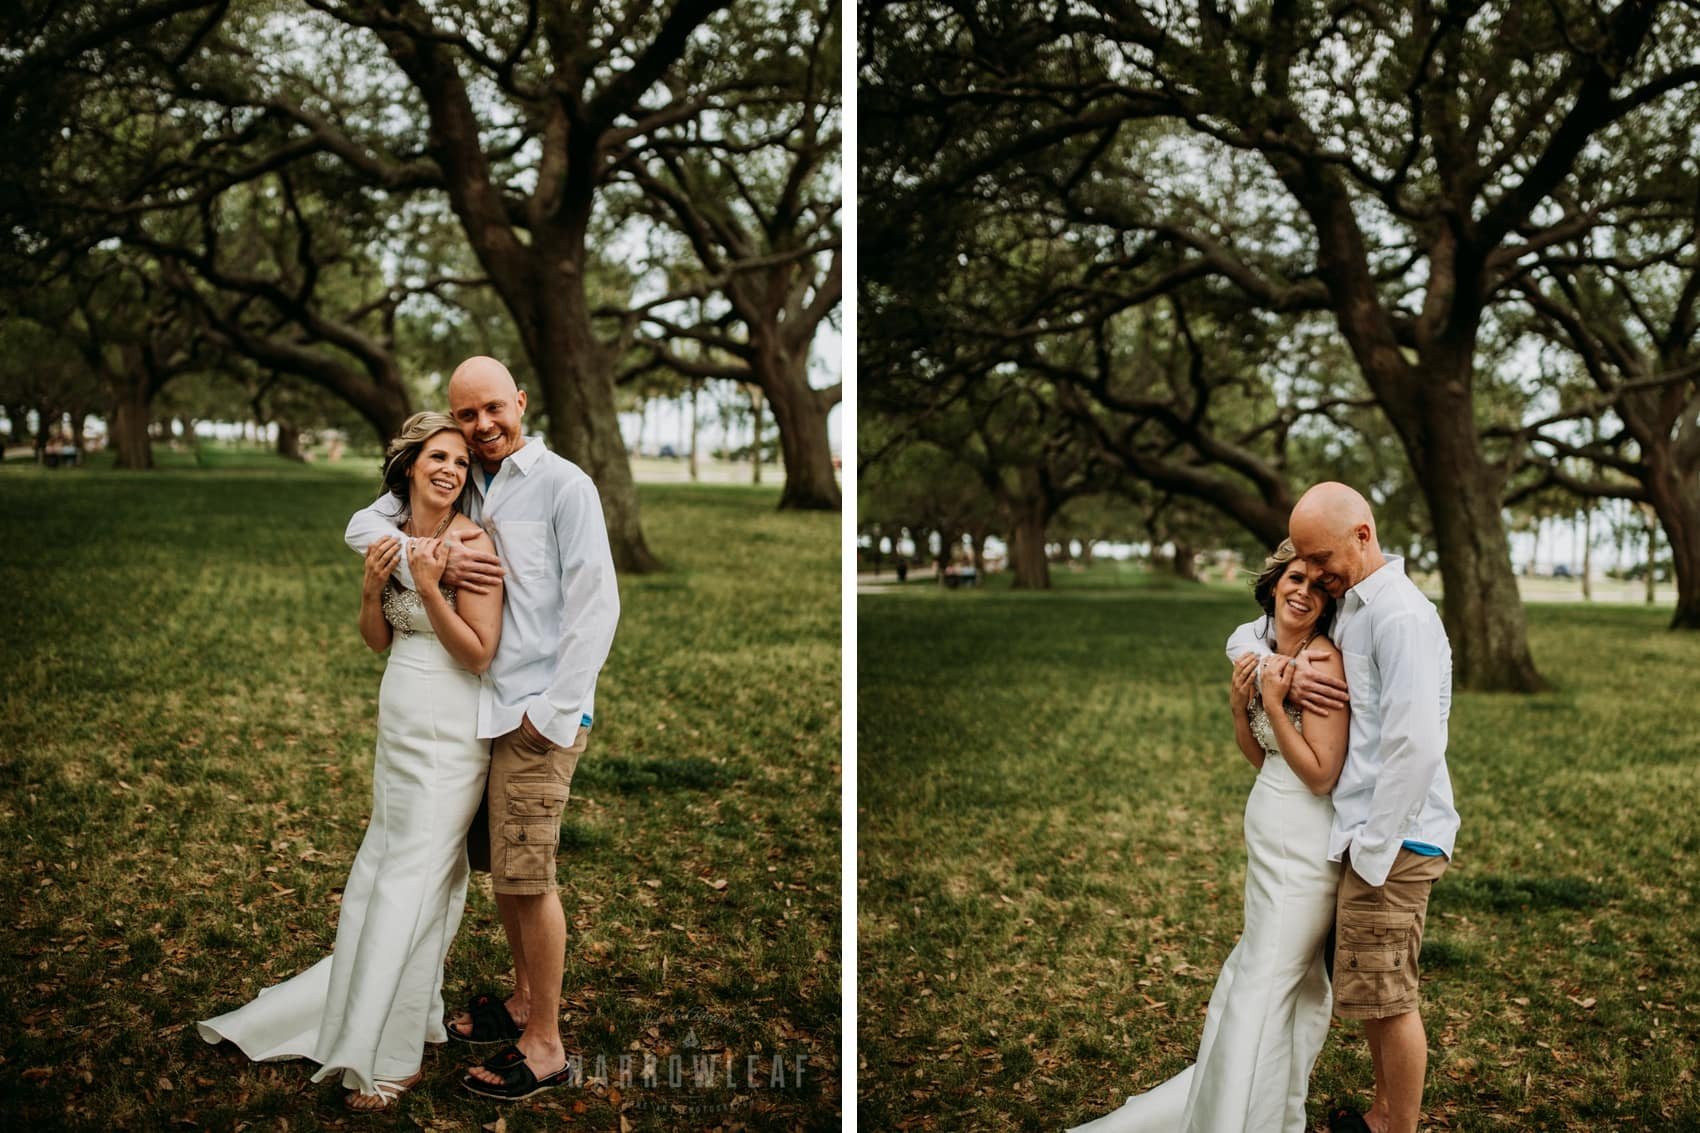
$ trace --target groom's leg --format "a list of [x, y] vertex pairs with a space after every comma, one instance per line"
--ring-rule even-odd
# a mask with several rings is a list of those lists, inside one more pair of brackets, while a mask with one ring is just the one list
[[1374, 1099], [1371, 1109], [1373, 1113], [1383, 1109], [1382, 1099], [1386, 1096], [1386, 1085], [1383, 1072], [1384, 1060], [1381, 1040], [1383, 1032], [1369, 1025], [1369, 1021], [1365, 1021], [1365, 1038], [1370, 1051], [1374, 1082]]
[[508, 1002], [509, 1013], [522, 1027], [530, 1016], [531, 986], [526, 958], [525, 939], [520, 911], [521, 896], [497, 893], [494, 898], [509, 946], [513, 969], [514, 992]]
[[1337, 903], [1334, 1003], [1338, 1017], [1363, 1021], [1375, 1073], [1376, 1097], [1364, 1120], [1375, 1133], [1414, 1133], [1420, 1113], [1422, 1087], [1426, 1069], [1426, 1039], [1419, 1012], [1419, 957], [1430, 889], [1449, 863], [1445, 857], [1427, 857], [1402, 848], [1384, 885], [1372, 888], [1345, 862]]
[[565, 1063], [565, 1056], [559, 1029], [559, 1008], [563, 981], [566, 929], [563, 909], [556, 891], [543, 894], [514, 897], [519, 930], [516, 952], [516, 971], [522, 970], [528, 983], [530, 1011], [524, 1033], [517, 1043], [535, 1072], [541, 1075], [552, 1072]]
[[[515, 966], [515, 999], [526, 1002], [524, 1032], [516, 1044], [539, 1077], [558, 1070], [565, 1060], [559, 1032], [559, 1004], [564, 970], [565, 921], [556, 886], [556, 857], [562, 812], [578, 760], [587, 745], [588, 730], [581, 728], [571, 748], [553, 747], [541, 754], [518, 744], [516, 732], [499, 738], [493, 746], [488, 796], [490, 811], [489, 838], [493, 887]], [[494, 1074], [475, 1067], [470, 1073], [493, 1084], [501, 1080]]]
[[1422, 1094], [1426, 1071], [1426, 1036], [1419, 1011], [1411, 1011], [1400, 1015], [1365, 1021], [1364, 1026], [1371, 1043], [1376, 1072], [1377, 1093], [1374, 1105], [1365, 1116], [1366, 1122], [1375, 1133], [1416, 1133], [1420, 1115]]

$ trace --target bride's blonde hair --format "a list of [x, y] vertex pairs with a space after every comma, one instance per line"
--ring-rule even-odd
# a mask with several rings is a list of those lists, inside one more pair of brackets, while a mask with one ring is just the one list
[[[1272, 631], [1272, 622], [1275, 606], [1274, 593], [1280, 577], [1297, 556], [1295, 548], [1290, 538], [1284, 540], [1265, 558], [1263, 568], [1251, 582], [1254, 598], [1269, 620], [1266, 630]], [[1316, 635], [1326, 635], [1332, 626], [1337, 606], [1332, 596], [1318, 586], [1317, 591], [1325, 601], [1315, 627]]]
[[[382, 476], [383, 487], [401, 502], [404, 512], [410, 511], [409, 489], [412, 469], [426, 443], [433, 437], [446, 431], [462, 436], [459, 424], [447, 414], [436, 411], [422, 411], [407, 418], [398, 434], [387, 444]], [[461, 497], [456, 499], [455, 510], [463, 510], [460, 505], [470, 481], [470, 471], [463, 485]]]

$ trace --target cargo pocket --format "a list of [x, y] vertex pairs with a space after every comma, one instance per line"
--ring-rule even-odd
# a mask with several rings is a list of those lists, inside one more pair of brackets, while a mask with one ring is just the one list
[[1370, 1007], [1395, 1005], [1409, 999], [1416, 985], [1415, 960], [1416, 913], [1407, 910], [1352, 913], [1350, 923], [1339, 925], [1335, 972], [1335, 996], [1342, 1006]]
[[559, 819], [569, 793], [569, 786], [552, 779], [511, 779], [507, 781], [508, 813], [509, 818], [550, 818]]
[[512, 881], [552, 881], [556, 845], [559, 833], [558, 823], [551, 821], [530, 822], [515, 821], [505, 823], [506, 879]]
[[568, 788], [548, 778], [510, 779], [507, 783], [507, 820], [504, 826], [506, 857], [505, 878], [511, 881], [553, 881], [561, 814], [567, 798]]

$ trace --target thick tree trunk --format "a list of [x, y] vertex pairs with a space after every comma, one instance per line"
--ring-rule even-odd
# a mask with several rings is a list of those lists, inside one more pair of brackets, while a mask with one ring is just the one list
[[1197, 548], [1187, 543], [1175, 541], [1172, 563], [1173, 573], [1182, 580], [1195, 582], [1199, 580], [1196, 562], [1197, 556]]
[[1670, 625], [1672, 629], [1700, 630], [1700, 477], [1677, 478], [1673, 477], [1655, 477], [1650, 494], [1671, 550], [1677, 591], [1676, 608]]
[[753, 342], [752, 373], [771, 405], [778, 431], [786, 478], [779, 505], [781, 509], [818, 510], [839, 510], [843, 501], [833, 466], [826, 420], [833, 402], [809, 386], [807, 379], [807, 352], [789, 353], [775, 339], [777, 335], [757, 335]]
[[1050, 589], [1049, 565], [1046, 550], [1047, 510], [1041, 501], [1018, 501], [1010, 507], [1013, 530], [1011, 552], [1012, 565], [1015, 575], [1013, 585], [1015, 589]]
[[549, 438], [555, 450], [584, 469], [596, 485], [602, 502], [613, 558], [618, 571], [642, 573], [657, 570], [662, 566], [646, 545], [641, 526], [637, 491], [619, 426], [613, 375], [603, 346], [594, 334], [584, 288], [585, 252], [581, 229], [577, 238], [550, 228], [538, 238], [543, 262], [560, 265], [548, 280], [548, 294], [537, 297], [536, 339], [528, 343], [549, 417]]
[[34, 448], [35, 458], [38, 463], [45, 463], [47, 449], [51, 441], [55, 415], [47, 405], [43, 404], [36, 407], [37, 425], [34, 438]]
[[1471, 410], [1468, 370], [1471, 355], [1466, 347], [1448, 372], [1435, 372], [1418, 388], [1415, 412], [1396, 422], [1425, 497], [1434, 527], [1444, 594], [1443, 618], [1452, 651], [1455, 685], [1479, 691], [1533, 692], [1545, 687], [1528, 650], [1525, 618], [1510, 558], [1509, 543], [1501, 514], [1502, 478], [1483, 458]]
[[[1625, 419], [1641, 448], [1644, 471], [1641, 477], [1649, 509], [1642, 512], [1648, 525], [1648, 602], [1653, 601], [1652, 565], [1657, 558], [1654, 516], [1670, 547], [1677, 598], [1670, 629], [1700, 630], [1700, 460], [1700, 449], [1695, 449], [1691, 424], [1649, 412], [1644, 401], [1632, 401], [1624, 406]], [[1694, 412], [1691, 402], [1678, 412], [1683, 415]]]
[[280, 420], [276, 422], [278, 432], [276, 444], [277, 455], [286, 459], [298, 462], [304, 461], [300, 443], [301, 436], [300, 429], [294, 424]]
[[114, 450], [116, 468], [128, 470], [147, 470], [154, 466], [150, 433], [151, 395], [148, 384], [144, 379], [132, 376], [125, 380], [111, 382], [114, 401], [110, 430], [110, 441]]

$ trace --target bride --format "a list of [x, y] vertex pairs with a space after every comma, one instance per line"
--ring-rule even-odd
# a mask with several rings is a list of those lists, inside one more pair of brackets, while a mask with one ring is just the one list
[[1248, 852], [1243, 933], [1226, 961], [1209, 1002], [1196, 1062], [1171, 1079], [1073, 1133], [1303, 1133], [1309, 1076], [1329, 1026], [1331, 994], [1323, 947], [1333, 919], [1340, 864], [1327, 860], [1333, 815], [1329, 794], [1342, 768], [1347, 746], [1348, 713], [1340, 710], [1323, 716], [1285, 704], [1299, 654], [1306, 652], [1318, 672], [1344, 680], [1341, 655], [1325, 635], [1334, 617], [1333, 599], [1311, 583], [1289, 540], [1278, 546], [1254, 584], [1254, 595], [1267, 616], [1255, 631], [1272, 653], [1247, 652], [1236, 659], [1229, 698], [1239, 749], [1259, 772], [1246, 805], [1244, 829]]
[[502, 588], [481, 595], [442, 588], [443, 535], [463, 531], [466, 544], [487, 551], [488, 537], [457, 509], [470, 467], [467, 445], [454, 419], [429, 411], [409, 418], [386, 452], [384, 485], [404, 506], [410, 568], [418, 590], [404, 590], [391, 581], [402, 546], [394, 536], [374, 543], [366, 554], [359, 624], [362, 639], [375, 651], [391, 650], [381, 685], [371, 819], [346, 884], [333, 954], [234, 1011], [196, 1024], [208, 1044], [229, 1039], [254, 1061], [305, 1057], [321, 1064], [314, 1082], [341, 1070], [347, 1107], [364, 1113], [384, 1109], [420, 1080], [424, 1042], [446, 1042], [441, 994], [444, 960], [462, 914], [468, 875], [464, 838], [484, 794], [489, 745], [477, 737], [480, 676], [494, 656], [501, 625]]

